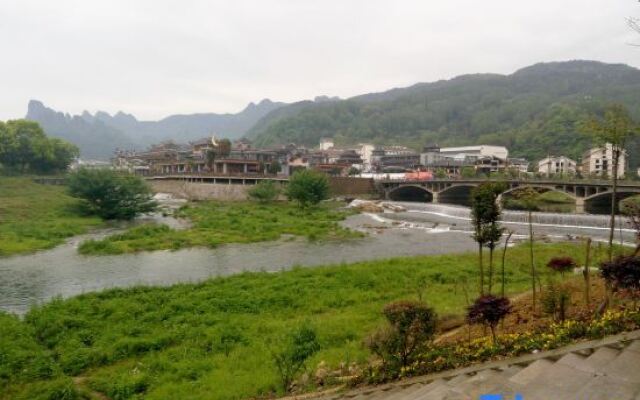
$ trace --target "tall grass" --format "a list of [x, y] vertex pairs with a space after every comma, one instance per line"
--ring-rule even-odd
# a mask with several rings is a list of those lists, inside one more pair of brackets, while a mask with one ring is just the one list
[[[475, 294], [477, 271], [475, 254], [414, 257], [312, 268], [301, 268], [279, 273], [249, 273], [210, 280], [197, 284], [183, 284], [170, 287], [141, 287], [111, 290], [83, 295], [66, 300], [59, 299], [32, 309], [26, 316], [23, 329], [40, 345], [4, 342], [4, 346], [25, 348], [21, 352], [38, 354], [43, 349], [56, 355], [56, 367], [68, 375], [88, 376], [88, 385], [114, 399], [238, 399], [276, 393], [278, 382], [270, 356], [273, 344], [284, 334], [307, 320], [317, 329], [322, 349], [310, 362], [313, 367], [323, 360], [332, 368], [342, 362], [365, 363], [370, 355], [362, 345], [362, 339], [382, 321], [381, 308], [390, 301], [417, 297], [418, 293], [442, 315], [463, 313], [466, 306], [465, 291]], [[527, 290], [529, 284], [527, 247], [516, 247], [507, 254], [507, 292], [511, 294]], [[538, 269], [545, 273], [543, 266], [553, 256], [569, 255], [580, 259], [584, 247], [566, 244], [536, 245]], [[230, 348], [221, 340], [230, 331], [241, 337]]]
[[83, 216], [76, 210], [78, 202], [65, 193], [65, 187], [58, 186], [37, 184], [28, 178], [16, 178], [0, 177], [0, 256], [5, 256], [50, 248], [62, 243], [66, 238], [87, 232], [88, 228], [102, 224], [98, 218]]
[[173, 230], [164, 226], [154, 225], [131, 228], [126, 232], [97, 241], [93, 240], [82, 243], [79, 250], [82, 254], [118, 254], [131, 252], [167, 249], [176, 249], [195, 246], [212, 247], [227, 243], [242, 243], [275, 240], [286, 234], [304, 237], [311, 239], [337, 239], [362, 236], [358, 233], [341, 227], [338, 222], [348, 216], [350, 211], [342, 211], [328, 205], [303, 210], [288, 202], [278, 202], [266, 204], [260, 204], [248, 202], [222, 202], [208, 201], [189, 205], [179, 211], [178, 216], [190, 219], [193, 223], [193, 227], [185, 230]]

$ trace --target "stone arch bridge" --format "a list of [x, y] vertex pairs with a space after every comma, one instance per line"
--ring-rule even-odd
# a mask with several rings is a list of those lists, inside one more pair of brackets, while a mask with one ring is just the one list
[[[469, 206], [471, 190], [487, 180], [464, 179], [456, 180], [441, 180], [420, 181], [384, 180], [376, 182], [378, 189], [385, 199], [400, 201], [414, 201], [453, 204]], [[611, 182], [603, 181], [542, 181], [511, 180], [505, 182], [507, 189], [502, 195], [527, 187], [531, 187], [543, 191], [554, 191], [566, 194], [575, 201], [576, 212], [581, 213], [590, 212], [607, 206], [611, 202], [612, 192]], [[617, 196], [618, 200], [635, 195], [640, 194], [640, 182], [619, 182]]]

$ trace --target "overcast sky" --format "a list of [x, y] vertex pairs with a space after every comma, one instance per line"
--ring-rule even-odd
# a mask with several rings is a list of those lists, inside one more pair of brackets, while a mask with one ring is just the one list
[[640, 49], [627, 44], [640, 39], [626, 27], [625, 17], [640, 16], [640, 4], [635, 0], [544, 0], [526, 1], [504, 0], [202, 0], [76, 0], [0, 0], [0, 120], [25, 116], [28, 99], [37, 99], [58, 110], [73, 113], [101, 110], [130, 112], [142, 119], [157, 119], [173, 113], [216, 112], [237, 112], [249, 102], [265, 98], [289, 102], [325, 95], [344, 97], [478, 72], [507, 73], [536, 62], [576, 59], [591, 59], [640, 67]]

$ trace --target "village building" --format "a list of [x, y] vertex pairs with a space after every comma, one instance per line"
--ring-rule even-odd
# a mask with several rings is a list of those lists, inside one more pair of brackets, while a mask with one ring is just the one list
[[[615, 148], [611, 143], [607, 143], [601, 146], [591, 148], [584, 153], [581, 164], [581, 172], [584, 176], [613, 177], [613, 159]], [[625, 150], [620, 150], [619, 164], [617, 173], [619, 177], [624, 177], [627, 169], [627, 154]]]
[[565, 156], [548, 156], [538, 162], [537, 169], [538, 173], [546, 176], [561, 175], [559, 176], [570, 175], [575, 175], [577, 171], [577, 162]]

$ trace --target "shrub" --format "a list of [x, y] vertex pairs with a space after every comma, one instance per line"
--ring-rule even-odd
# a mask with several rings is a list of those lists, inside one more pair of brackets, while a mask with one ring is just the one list
[[632, 295], [635, 303], [640, 292], [640, 257], [630, 256], [621, 256], [609, 262], [603, 262], [600, 267], [602, 277], [615, 288], [628, 290]]
[[573, 258], [569, 257], [555, 257], [550, 259], [546, 266], [556, 272], [560, 272], [563, 276], [565, 272], [573, 271], [577, 264]]
[[550, 283], [543, 294], [542, 299], [542, 306], [545, 313], [552, 316], [557, 321], [563, 322], [566, 317], [568, 307], [570, 303], [570, 292], [565, 288], [563, 286]]
[[248, 196], [252, 199], [261, 203], [268, 203], [273, 201], [279, 196], [280, 190], [275, 183], [276, 182], [263, 180], [253, 187], [248, 191]]
[[421, 302], [409, 301], [393, 302], [384, 307], [383, 313], [389, 324], [387, 327], [382, 328], [370, 335], [366, 342], [367, 347], [375, 354], [379, 356], [390, 371], [397, 372], [398, 368], [406, 367], [415, 361], [417, 355], [424, 351], [428, 346], [435, 333], [437, 316], [433, 309]]
[[137, 176], [121, 174], [110, 170], [95, 170], [81, 169], [69, 175], [68, 181], [69, 191], [72, 196], [83, 200], [83, 206], [88, 213], [97, 215], [104, 219], [117, 219], [130, 220], [140, 214], [154, 211], [157, 207], [157, 203], [152, 198], [152, 193], [150, 188], [144, 180]]
[[504, 297], [498, 297], [491, 295], [480, 296], [468, 309], [467, 319], [470, 324], [483, 324], [487, 326], [491, 329], [492, 337], [494, 341], [496, 340], [495, 329], [499, 321], [506, 317], [512, 310], [512, 307], [508, 298]]
[[289, 181], [286, 191], [287, 197], [291, 200], [297, 201], [302, 208], [312, 205], [316, 205], [321, 201], [327, 199], [329, 195], [329, 184], [327, 176], [322, 173], [310, 170], [301, 170], [293, 174]]
[[280, 379], [281, 387], [284, 392], [288, 392], [292, 382], [301, 369], [303, 369], [307, 360], [320, 349], [320, 347], [315, 330], [307, 325], [303, 325], [284, 337], [280, 349], [272, 354], [272, 357]]

